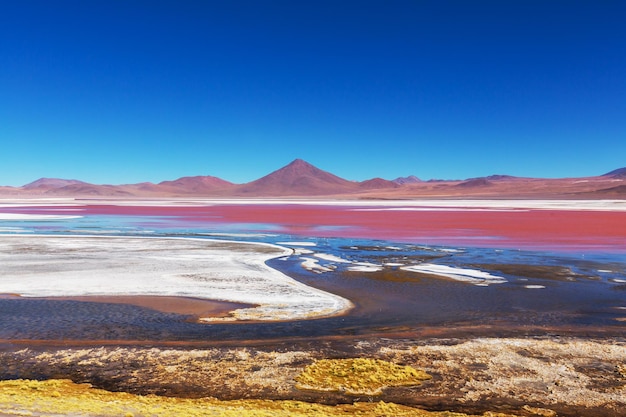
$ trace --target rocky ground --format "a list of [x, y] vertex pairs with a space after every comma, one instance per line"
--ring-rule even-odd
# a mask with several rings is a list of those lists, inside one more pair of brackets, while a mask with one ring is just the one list
[[[332, 405], [356, 402], [384, 401], [436, 411], [443, 410], [479, 414], [489, 411], [529, 416], [538, 415], [618, 417], [626, 414], [626, 340], [622, 339], [545, 338], [504, 338], [417, 340], [370, 339], [296, 342], [270, 346], [242, 346], [199, 348], [195, 349], [171, 347], [98, 347], [92, 348], [24, 347], [6, 344], [0, 353], [0, 379], [68, 379], [108, 390], [189, 398], [213, 397], [224, 400], [255, 399], [285, 399]], [[407, 365], [426, 372], [433, 377], [416, 386], [386, 388], [378, 395], [298, 389], [296, 380], [306, 367], [320, 358], [378, 358], [399, 365]]]

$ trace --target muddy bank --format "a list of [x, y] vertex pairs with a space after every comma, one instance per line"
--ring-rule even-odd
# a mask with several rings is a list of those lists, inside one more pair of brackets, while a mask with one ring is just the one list
[[[0, 379], [28, 378], [33, 379], [68, 378], [76, 382], [88, 382], [97, 387], [115, 391], [194, 398], [210, 396], [222, 399], [291, 399], [326, 404], [350, 403], [370, 400], [392, 402], [434, 410], [449, 410], [478, 414], [489, 410], [525, 415], [534, 415], [528, 410], [539, 407], [554, 410], [560, 416], [621, 416], [626, 408], [626, 340], [618, 339], [540, 338], [482, 338], [465, 340], [453, 339], [409, 340], [369, 339], [278, 344], [273, 346], [221, 347], [198, 349], [143, 347], [51, 348], [38, 347], [24, 348], [6, 345], [0, 355]], [[306, 366], [320, 358], [364, 357], [380, 359], [425, 370], [433, 377], [419, 386], [388, 388], [379, 395], [362, 398], [343, 393], [306, 391], [296, 388], [296, 378]]]

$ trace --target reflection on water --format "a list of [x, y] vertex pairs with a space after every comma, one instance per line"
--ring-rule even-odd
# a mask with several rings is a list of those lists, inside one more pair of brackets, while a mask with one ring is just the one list
[[0, 339], [20, 339], [210, 341], [377, 334], [391, 336], [429, 333], [451, 336], [465, 332], [476, 334], [538, 334], [568, 332], [578, 334], [602, 333], [620, 335], [626, 330], [626, 264], [622, 255], [598, 253], [563, 253], [463, 247], [441, 247], [363, 239], [303, 237], [280, 233], [275, 226], [260, 224], [214, 224], [201, 226], [163, 216], [131, 216], [96, 215], [64, 221], [2, 222], [2, 233], [19, 233], [182, 236], [277, 243], [294, 249], [291, 256], [269, 261], [270, 265], [305, 283], [350, 299], [357, 306], [347, 316], [298, 322], [255, 324], [196, 324], [187, 316], [160, 312], [136, 306], [72, 301], [32, 300], [0, 297]]

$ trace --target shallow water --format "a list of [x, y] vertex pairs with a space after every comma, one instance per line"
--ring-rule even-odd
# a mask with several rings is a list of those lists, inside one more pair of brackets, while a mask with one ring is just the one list
[[[190, 316], [160, 312], [139, 306], [59, 300], [0, 299], [0, 340], [128, 340], [212, 343], [222, 341], [275, 340], [376, 334], [382, 336], [425, 335], [455, 336], [460, 335], [518, 335], [533, 334], [622, 335], [626, 327], [626, 263], [622, 244], [612, 242], [612, 250], [583, 250], [578, 245], [556, 250], [513, 249], [508, 245], [483, 247], [427, 245], [418, 239], [381, 240], [361, 237], [356, 233], [346, 233], [341, 225], [324, 223], [322, 212], [316, 224], [294, 224], [291, 216], [288, 221], [250, 222], [249, 217], [226, 220], [205, 208], [172, 211], [160, 207], [124, 209], [97, 206], [87, 210], [68, 209], [67, 214], [79, 214], [84, 217], [49, 221], [0, 221], [1, 233], [17, 233], [180, 236], [277, 243], [294, 249], [294, 255], [270, 261], [269, 265], [305, 283], [348, 298], [355, 303], [355, 308], [345, 316], [323, 319], [280, 323], [200, 324], [192, 322]], [[456, 273], [453, 277], [413, 271], [403, 268], [417, 266], [443, 266]], [[63, 213], [63, 209], [31, 208], [12, 210], [33, 214]], [[483, 279], [485, 273], [498, 279], [493, 281]], [[501, 236], [493, 236], [492, 242], [503, 241]], [[309, 271], [303, 264], [314, 267]]]

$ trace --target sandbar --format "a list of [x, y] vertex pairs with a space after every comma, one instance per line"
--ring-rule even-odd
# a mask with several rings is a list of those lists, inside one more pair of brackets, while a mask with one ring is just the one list
[[[234, 310], [253, 306], [249, 304], [204, 299], [200, 298], [169, 296], [148, 296], [150, 295], [138, 296], [115, 295], [113, 296], [101, 295], [99, 296], [52, 297], [46, 297], [46, 299], [90, 302], [113, 304], [127, 304], [147, 308], [161, 312], [188, 315], [198, 318], [201, 317], [205, 318], [229, 317], [230, 313]], [[5, 297], [10, 299], [10, 295]]]
[[310, 319], [340, 315], [352, 308], [352, 303], [345, 298], [307, 286], [266, 265], [267, 260], [291, 254], [291, 250], [280, 246], [262, 243], [204, 239], [178, 238], [25, 235], [1, 235], [0, 240], [0, 293], [17, 294], [23, 297], [95, 297], [140, 296], [187, 297], [247, 304], [252, 307], [234, 309], [227, 317], [215, 317], [211, 313], [199, 321], [252, 320], [273, 321]]

